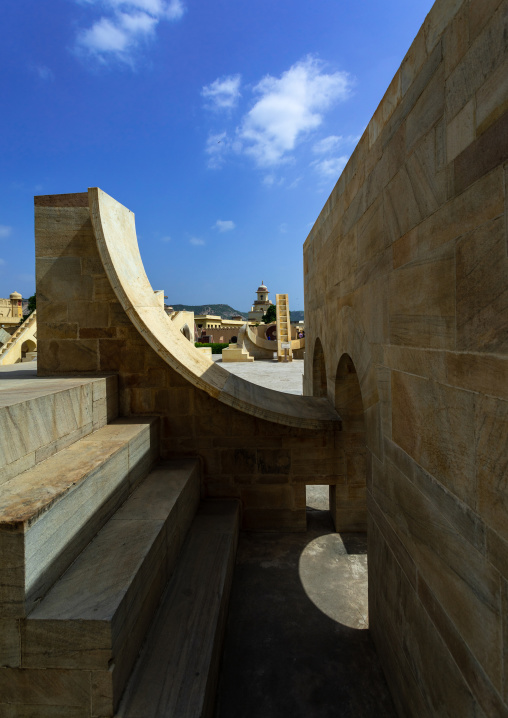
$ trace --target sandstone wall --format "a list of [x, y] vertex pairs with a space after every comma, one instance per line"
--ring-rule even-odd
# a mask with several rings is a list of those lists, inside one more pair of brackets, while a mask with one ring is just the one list
[[319, 394], [321, 385], [341, 411], [352, 403], [344, 393], [345, 374], [337, 371], [344, 353], [352, 359], [349, 376], [360, 383], [367, 451], [369, 532], [369, 622], [401, 716], [466, 718], [508, 715], [508, 262], [507, 250], [508, 112], [508, 2], [496, 0], [438, 0], [419, 32], [305, 243], [306, 392]]
[[[111, 372], [118, 375], [120, 415], [161, 415], [161, 444], [163, 457], [199, 455], [202, 462], [204, 480], [203, 493], [208, 496], [239, 497], [243, 506], [243, 528], [252, 529], [306, 530], [305, 484], [340, 485], [341, 489], [333, 492], [333, 515], [340, 529], [353, 529], [367, 525], [364, 503], [365, 478], [348, 469], [347, 458], [354, 435], [346, 435], [337, 421], [325, 431], [287, 426], [244, 413], [221, 402], [194, 386], [164, 361], [134, 326], [115, 295], [99, 255], [90, 216], [87, 193], [35, 197], [35, 223], [39, 374], [89, 374]], [[363, 503], [358, 509], [358, 494], [363, 492]]]

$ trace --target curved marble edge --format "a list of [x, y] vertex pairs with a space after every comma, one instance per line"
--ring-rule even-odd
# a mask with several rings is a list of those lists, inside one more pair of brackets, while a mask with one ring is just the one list
[[[264, 339], [258, 336], [247, 323], [245, 325], [248, 339], [256, 346], [273, 352], [277, 350], [277, 342]], [[305, 348], [305, 339], [297, 339], [295, 340], [291, 340], [291, 347], [293, 351], [303, 348]]]
[[178, 331], [174, 329], [168, 316], [158, 303], [146, 274], [139, 251], [133, 213], [97, 187], [88, 189], [91, 219], [99, 251], [105, 271], [119, 301], [135, 327], [163, 360], [192, 384], [220, 401], [241, 411], [272, 422], [301, 428], [324, 429], [340, 422], [340, 417], [327, 399], [298, 396], [264, 388], [235, 376], [216, 364], [211, 358], [200, 352]]

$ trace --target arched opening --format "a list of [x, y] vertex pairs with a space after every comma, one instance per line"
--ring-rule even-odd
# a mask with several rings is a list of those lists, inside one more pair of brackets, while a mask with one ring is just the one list
[[343, 354], [339, 362], [336, 375], [335, 388], [335, 398], [334, 396], [335, 407], [341, 416], [344, 429], [351, 430], [364, 431], [363, 408], [363, 404], [360, 385], [355, 367], [351, 357], [347, 354]]
[[[330, 487], [327, 485], [314, 485], [308, 484], [306, 490], [307, 528], [317, 523], [325, 523], [330, 521], [330, 511], [331, 505], [329, 501], [329, 491]], [[320, 397], [327, 397], [327, 389], [326, 366], [323, 348], [320, 339], [316, 338], [314, 346], [312, 369], [312, 388], [313, 396]]]
[[185, 324], [180, 330], [183, 335], [190, 341], [191, 341], [191, 333], [189, 328], [187, 324]]
[[366, 484], [368, 460], [363, 403], [360, 384], [353, 361], [348, 354], [344, 354], [339, 361], [335, 381], [335, 407], [342, 418], [342, 430], [341, 435], [344, 454], [344, 465], [345, 483], [330, 487], [330, 507], [336, 530], [343, 532], [367, 532]]
[[312, 383], [313, 396], [320, 397], [327, 397], [327, 384], [325, 358], [321, 342], [318, 337], [315, 342], [314, 349], [312, 371], [313, 382]]
[[35, 341], [29, 339], [22, 343], [21, 350], [21, 356], [22, 360], [27, 358], [29, 359], [33, 359], [37, 348]]

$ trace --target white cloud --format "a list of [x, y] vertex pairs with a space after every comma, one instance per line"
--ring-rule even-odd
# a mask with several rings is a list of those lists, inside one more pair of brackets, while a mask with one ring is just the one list
[[293, 189], [297, 187], [299, 185], [303, 178], [303, 176], [298, 176], [288, 185], [288, 189]]
[[253, 157], [258, 165], [263, 167], [272, 166], [288, 160], [288, 155], [307, 134], [321, 125], [324, 113], [334, 102], [347, 99], [350, 93], [351, 81], [347, 72], [325, 73], [323, 63], [315, 58], [308, 56], [295, 64], [278, 78], [266, 76], [253, 88], [259, 98], [249, 112], [244, 116], [242, 124], [237, 130], [243, 152]]
[[12, 227], [4, 225], [0, 225], [0, 239], [2, 239], [6, 238], [10, 235], [12, 231]]
[[206, 100], [207, 107], [218, 110], [235, 108], [241, 95], [240, 92], [241, 74], [227, 76], [217, 79], [209, 85], [203, 87], [201, 94]]
[[34, 67], [35, 71], [41, 80], [46, 81], [53, 81], [55, 78], [54, 74], [52, 70], [46, 66], [42, 65]]
[[167, 235], [162, 237], [161, 236], [161, 241], [166, 243], [171, 241], [171, 237]]
[[338, 179], [349, 158], [348, 156], [341, 156], [322, 160], [317, 160], [312, 163], [312, 165], [318, 174], [324, 179], [328, 179], [334, 177]]
[[[138, 10], [154, 16], [170, 19], [171, 20], [178, 19], [183, 15], [184, 11], [183, 3], [179, 0], [105, 0], [105, 4], [113, 8], [118, 8], [127, 11]], [[95, 2], [95, 0], [88, 0], [88, 2]]]
[[201, 246], [205, 245], [205, 241], [202, 239], [195, 237], [191, 237], [189, 241], [190, 243], [191, 244], [195, 246]]
[[223, 133], [212, 134], [208, 137], [205, 151], [209, 157], [208, 163], [208, 167], [214, 169], [221, 167], [224, 163], [225, 159], [224, 155], [229, 151], [229, 140], [226, 132], [221, 132]]
[[262, 182], [265, 186], [270, 187], [275, 186], [280, 187], [285, 184], [285, 177], [277, 177], [274, 173], [270, 173], [263, 178]]
[[343, 136], [331, 135], [317, 142], [313, 147], [313, 152], [316, 154], [325, 154], [331, 152], [337, 148], [343, 141]]
[[[103, 0], [99, 5], [105, 10], [105, 14], [95, 21], [92, 26], [79, 32], [76, 43], [78, 50], [87, 52], [93, 55], [103, 62], [112, 57], [127, 62], [131, 62], [131, 55], [141, 41], [154, 35], [156, 27], [161, 20], [177, 20], [184, 14], [184, 6], [180, 0]], [[98, 0], [86, 0], [86, 4], [93, 5], [97, 4]]]
[[1, 257], [0, 260], [0, 266], [2, 266], [6, 264], [5, 259], [4, 261]]
[[219, 230], [219, 232], [225, 232], [233, 230], [236, 226], [234, 222], [230, 220], [217, 220], [217, 221], [213, 227]]
[[284, 234], [287, 233], [288, 229], [287, 223], [282, 223], [279, 227], [279, 231]]

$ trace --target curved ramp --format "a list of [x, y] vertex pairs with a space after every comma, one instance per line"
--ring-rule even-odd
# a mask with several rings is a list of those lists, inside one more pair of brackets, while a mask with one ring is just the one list
[[[271, 352], [277, 351], [277, 342], [264, 339], [256, 334], [248, 324], [246, 324], [246, 334], [248, 338], [253, 344], [259, 348], [265, 349]], [[292, 351], [305, 348], [305, 339], [291, 340], [291, 345]]]
[[326, 398], [296, 396], [264, 388], [235, 376], [214, 363], [212, 359], [201, 353], [172, 325], [171, 321], [159, 304], [145, 272], [138, 247], [133, 213], [98, 188], [89, 188], [88, 193], [91, 218], [99, 252], [107, 275], [120, 303], [135, 327], [163, 360], [193, 385], [226, 404], [247, 413], [269, 421], [302, 428], [323, 429], [340, 421], [338, 414]]

